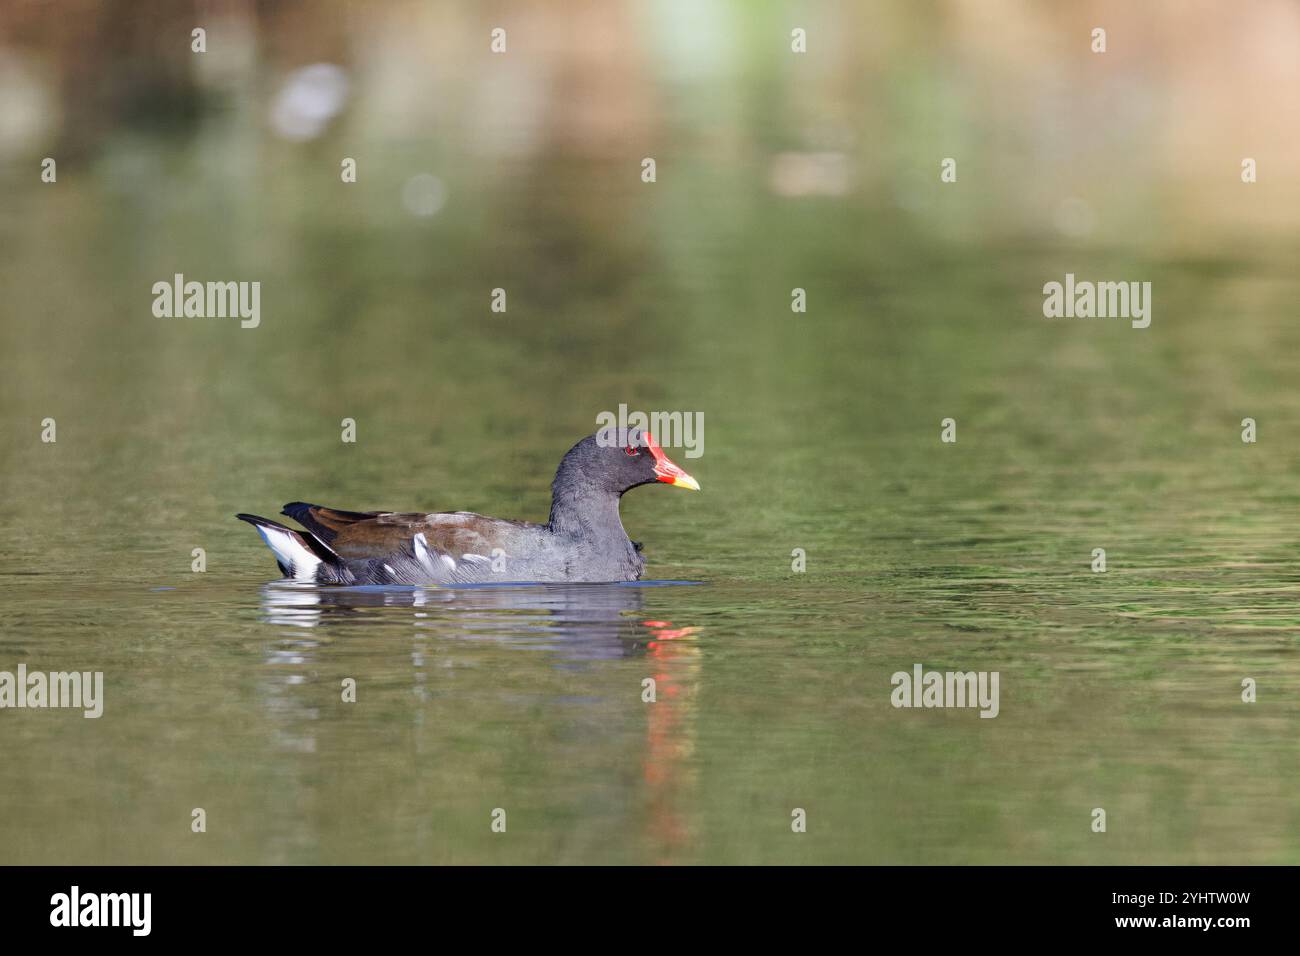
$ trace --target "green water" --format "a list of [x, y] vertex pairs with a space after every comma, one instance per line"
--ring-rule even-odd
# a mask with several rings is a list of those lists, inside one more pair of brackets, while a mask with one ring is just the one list
[[[4, 171], [0, 327], [0, 669], [103, 671], [105, 712], [0, 710], [0, 863], [1300, 863], [1299, 545], [1297, 242], [1207, 237], [1208, 253], [1156, 252], [998, 229], [996, 199], [962, 199], [960, 229], [936, 229], [868, 183], [842, 196], [778, 197], [756, 157], [789, 144], [759, 131], [723, 162], [689, 121], [707, 100], [669, 103], [677, 147], [651, 187], [626, 158], [554, 150], [528, 160], [477, 163], [458, 125], [431, 139], [369, 137], [359, 182], [339, 184], [337, 156], [360, 150], [337, 134], [303, 147], [274, 142], [250, 117], [215, 109], [193, 128], [138, 129], [125, 120], [43, 186], [25, 166]], [[642, 488], [623, 500], [624, 525], [646, 547], [648, 581], [699, 582], [658, 586], [344, 592], [278, 585], [271, 555], [235, 511], [272, 515], [293, 499], [352, 509], [461, 510], [543, 521], [558, 456], [617, 405], [704, 414], [704, 455], [681, 461], [704, 491]], [[1153, 282], [1153, 325], [1042, 318], [1042, 284], [1066, 274]], [[174, 275], [262, 281], [261, 324], [153, 317], [151, 285]], [[920, 662], [928, 669], [999, 672], [1001, 713], [893, 708], [890, 677]], [[429, 220], [406, 215], [397, 199], [408, 175], [433, 165], [447, 185], [447, 206]], [[791, 288], [808, 289], [808, 312], [791, 313]], [[492, 288], [508, 289], [507, 313], [489, 311]], [[1245, 416], [1258, 420], [1259, 442], [1240, 441]], [[786, 117], [761, 115], [754, 130], [785, 129]], [[1243, 678], [1257, 680], [1258, 702], [1241, 701]], [[1108, 571], [1091, 572], [1092, 549], [1106, 549]], [[957, 420], [956, 444], [939, 441], [946, 417]], [[357, 421], [357, 442], [340, 441], [342, 419]], [[57, 420], [57, 442], [40, 441], [44, 418]], [[793, 808], [807, 811], [807, 832], [791, 832]], [[1107, 833], [1092, 832], [1093, 808], [1106, 809]], [[206, 810], [206, 833], [191, 832], [192, 809]]]

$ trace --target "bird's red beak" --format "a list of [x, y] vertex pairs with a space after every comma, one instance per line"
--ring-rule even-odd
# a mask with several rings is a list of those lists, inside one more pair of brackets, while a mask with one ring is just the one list
[[686, 472], [667, 457], [658, 443], [650, 432], [646, 431], [644, 435], [649, 449], [655, 460], [654, 472], [658, 481], [693, 490], [701, 490], [698, 482]]

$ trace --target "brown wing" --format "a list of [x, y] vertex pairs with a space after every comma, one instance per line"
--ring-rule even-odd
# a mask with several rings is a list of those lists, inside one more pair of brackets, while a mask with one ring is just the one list
[[342, 557], [356, 559], [384, 557], [409, 544], [416, 533], [424, 533], [428, 546], [457, 558], [464, 554], [478, 554], [489, 558], [496, 547], [511, 553], [518, 534], [534, 527], [526, 523], [493, 518], [467, 512], [423, 513], [350, 512], [297, 502], [286, 505], [283, 512], [323, 539]]
[[331, 543], [340, 531], [354, 524], [371, 520], [380, 516], [383, 512], [373, 512], [363, 513], [339, 510], [301, 502], [291, 502], [283, 507], [281, 514], [291, 517], [327, 543]]

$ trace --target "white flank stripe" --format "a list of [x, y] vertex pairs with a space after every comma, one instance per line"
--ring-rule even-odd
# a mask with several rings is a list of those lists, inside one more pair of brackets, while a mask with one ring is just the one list
[[417, 560], [429, 570], [434, 570], [434, 566], [431, 553], [428, 547], [426, 538], [424, 533], [417, 533], [414, 537], [414, 543]]

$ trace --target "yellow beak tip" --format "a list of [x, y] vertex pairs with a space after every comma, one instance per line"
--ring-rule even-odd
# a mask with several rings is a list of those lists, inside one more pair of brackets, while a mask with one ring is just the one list
[[681, 487], [686, 489], [700, 491], [700, 484], [692, 477], [688, 475], [683, 475], [675, 478], [673, 482], [673, 486]]

